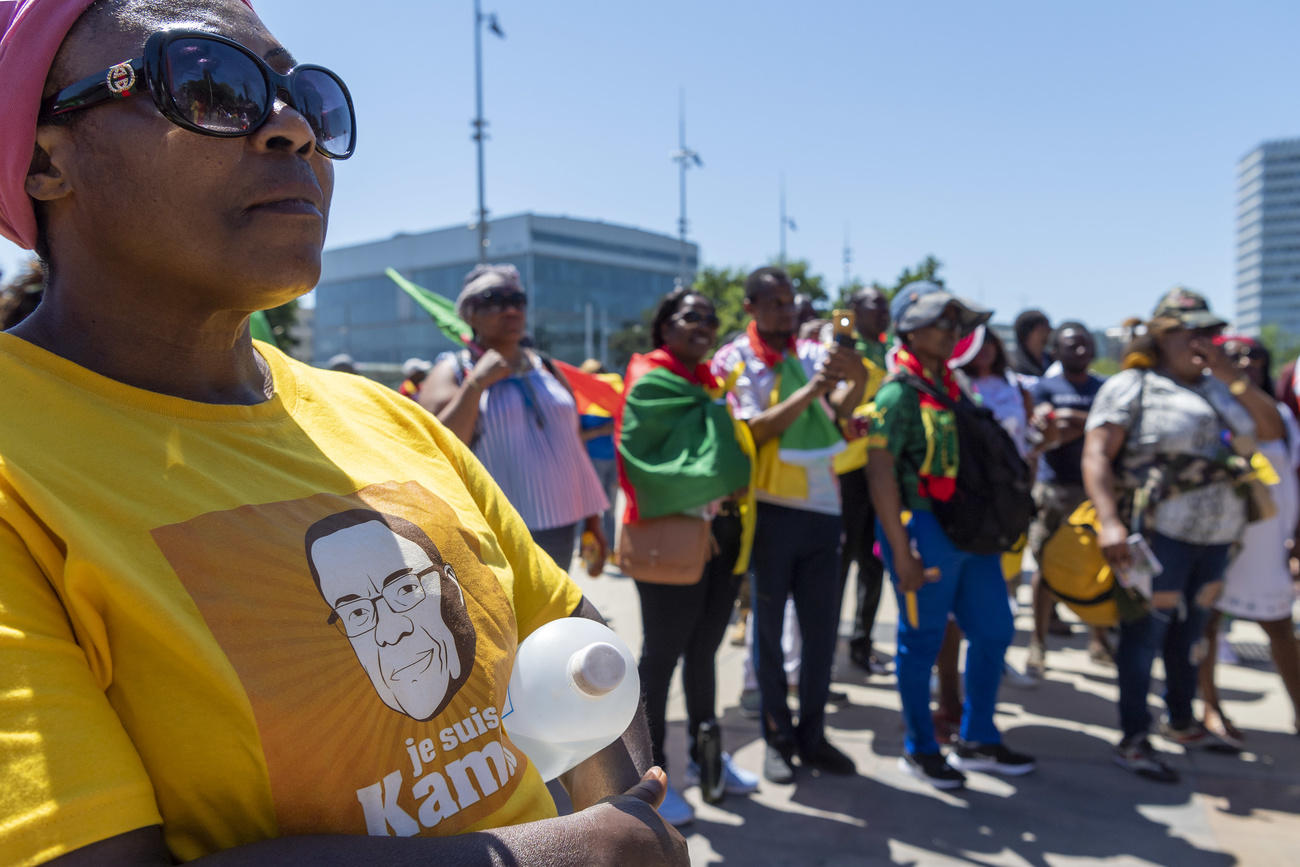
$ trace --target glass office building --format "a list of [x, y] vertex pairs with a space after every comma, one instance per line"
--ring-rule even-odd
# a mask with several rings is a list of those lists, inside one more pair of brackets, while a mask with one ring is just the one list
[[1265, 325], [1276, 324], [1285, 334], [1300, 335], [1300, 138], [1262, 143], [1239, 161], [1237, 168], [1237, 267], [1236, 324], [1245, 334], [1258, 335]]
[[[688, 281], [693, 280], [698, 261], [698, 247], [667, 235], [607, 223], [527, 213], [489, 222], [490, 262], [516, 265], [529, 292], [529, 329], [537, 346], [556, 357], [576, 364], [592, 356], [608, 361], [607, 336], [641, 321], [643, 313], [672, 288], [683, 264]], [[312, 356], [316, 364], [344, 351], [360, 362], [398, 363], [412, 356], [431, 358], [454, 345], [434, 327], [432, 320], [383, 273], [390, 266], [417, 284], [453, 300], [476, 260], [477, 233], [465, 225], [416, 234], [400, 234], [386, 240], [327, 250], [321, 279], [316, 289]]]

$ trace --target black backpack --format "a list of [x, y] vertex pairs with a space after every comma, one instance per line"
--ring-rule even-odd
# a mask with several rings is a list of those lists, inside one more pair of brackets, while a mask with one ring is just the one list
[[892, 378], [934, 398], [954, 413], [958, 440], [958, 471], [954, 494], [947, 502], [931, 498], [931, 510], [955, 548], [973, 554], [999, 554], [1011, 550], [1027, 531], [1036, 509], [1031, 495], [1032, 477], [1030, 467], [1020, 456], [1013, 440], [988, 409], [974, 404], [964, 395], [956, 402], [910, 371], [899, 371]]

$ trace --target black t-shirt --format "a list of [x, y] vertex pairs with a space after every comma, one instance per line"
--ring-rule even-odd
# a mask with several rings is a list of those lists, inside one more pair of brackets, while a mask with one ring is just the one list
[[[1067, 409], [1088, 412], [1104, 379], [1089, 372], [1087, 381], [1077, 385], [1069, 381], [1063, 374], [1040, 379], [1031, 392], [1034, 406], [1047, 402], [1055, 409]], [[1040, 481], [1064, 484], [1083, 485], [1081, 465], [1084, 441], [1082, 437], [1070, 443], [1046, 452], [1040, 462], [1038, 477]]]

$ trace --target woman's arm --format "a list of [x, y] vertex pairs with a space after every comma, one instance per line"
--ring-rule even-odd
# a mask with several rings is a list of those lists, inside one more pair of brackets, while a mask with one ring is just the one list
[[894, 471], [894, 457], [887, 448], [871, 448], [868, 453], [866, 471], [871, 501], [893, 554], [893, 570], [902, 592], [915, 592], [925, 584], [924, 568], [920, 559], [913, 554], [909, 537], [901, 519], [902, 502]]
[[1112, 464], [1121, 451], [1127, 436], [1126, 429], [1116, 424], [1106, 422], [1085, 434], [1082, 464], [1082, 471], [1085, 489], [1096, 510], [1100, 527], [1099, 542], [1103, 555], [1114, 571], [1122, 572], [1130, 566], [1131, 558], [1127, 543], [1128, 529], [1119, 517]]
[[[449, 837], [381, 837], [358, 835], [315, 835], [275, 838], [226, 850], [190, 863], [219, 867], [259, 867], [266, 864], [311, 867], [347, 867], [358, 864], [383, 864], [389, 867], [423, 867], [438, 863], [500, 865], [535, 864], [550, 867], [580, 867], [591, 864], [624, 865], [688, 865], [689, 861], [684, 838], [661, 820], [654, 808], [664, 796], [667, 781], [661, 772], [648, 774], [627, 791], [572, 815]], [[174, 863], [167, 849], [160, 825], [142, 828], [94, 843], [49, 862], [52, 867], [169, 867]]]
[[489, 349], [480, 358], [471, 370], [458, 383], [457, 379], [458, 361], [454, 358], [447, 358], [437, 364], [429, 374], [418, 396], [420, 404], [432, 413], [464, 443], [469, 444], [473, 438], [479, 411], [479, 398], [484, 390], [509, 375], [510, 366], [499, 352]]

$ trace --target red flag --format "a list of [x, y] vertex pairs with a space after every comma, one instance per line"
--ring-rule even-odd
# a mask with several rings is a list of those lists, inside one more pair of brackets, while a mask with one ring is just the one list
[[623, 399], [621, 392], [608, 382], [604, 381], [599, 375], [586, 373], [579, 368], [558, 359], [552, 359], [557, 368], [564, 374], [574, 393], [579, 414], [591, 414], [590, 409], [594, 404], [610, 416], [617, 415], [622, 405]]

